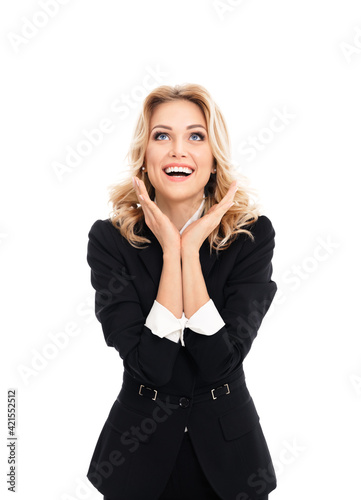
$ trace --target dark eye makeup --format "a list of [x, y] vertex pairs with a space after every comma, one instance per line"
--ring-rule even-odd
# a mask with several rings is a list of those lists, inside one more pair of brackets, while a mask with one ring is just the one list
[[[153, 139], [157, 140], [160, 135], [168, 135], [168, 134], [164, 132], [156, 131], [153, 135]], [[204, 141], [205, 136], [202, 132], [198, 132], [192, 132], [191, 135], [198, 135], [202, 141], [203, 139]], [[198, 141], [193, 141], [196, 142]]]

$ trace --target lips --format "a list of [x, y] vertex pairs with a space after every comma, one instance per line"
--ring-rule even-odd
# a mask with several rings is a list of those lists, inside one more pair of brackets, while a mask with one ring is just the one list
[[165, 171], [166, 168], [169, 168], [167, 167], [166, 166], [163, 170], [164, 173], [167, 179], [168, 180], [172, 182], [184, 182], [190, 178], [191, 178], [194, 172], [193, 168], [192, 171], [192, 173], [187, 175], [168, 175]]

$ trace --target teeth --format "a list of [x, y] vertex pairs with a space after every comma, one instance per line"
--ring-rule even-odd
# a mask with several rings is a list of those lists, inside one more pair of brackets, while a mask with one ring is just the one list
[[193, 170], [187, 167], [169, 167], [165, 169], [166, 174], [167, 173], [174, 172], [183, 172], [189, 174], [190, 174], [194, 171]]

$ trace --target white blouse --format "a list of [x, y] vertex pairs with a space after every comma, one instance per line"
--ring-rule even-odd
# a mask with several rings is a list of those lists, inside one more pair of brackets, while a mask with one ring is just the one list
[[[225, 324], [216, 307], [212, 299], [211, 299], [202, 306], [188, 319], [185, 316], [183, 311], [182, 317], [178, 318], [169, 310], [164, 306], [155, 300], [151, 309], [146, 319], [145, 325], [156, 335], [174, 342], [180, 342], [183, 347], [185, 347], [183, 336], [184, 328], [191, 328], [194, 332], [205, 335], [213, 335], [222, 328]], [[205, 201], [205, 195], [198, 209], [193, 215], [185, 224], [180, 231], [180, 235], [188, 225], [199, 218]], [[155, 197], [153, 202], [157, 203]], [[188, 430], [186, 426], [185, 432]]]

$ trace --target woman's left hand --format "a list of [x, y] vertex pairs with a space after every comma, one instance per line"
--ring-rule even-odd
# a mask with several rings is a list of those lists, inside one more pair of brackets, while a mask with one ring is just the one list
[[219, 224], [223, 216], [228, 210], [233, 202], [234, 196], [237, 190], [237, 180], [234, 180], [231, 185], [227, 193], [221, 201], [210, 208], [204, 216], [193, 222], [181, 233], [181, 252], [198, 252], [203, 242], [208, 236]]

